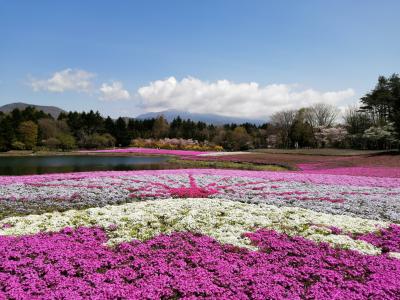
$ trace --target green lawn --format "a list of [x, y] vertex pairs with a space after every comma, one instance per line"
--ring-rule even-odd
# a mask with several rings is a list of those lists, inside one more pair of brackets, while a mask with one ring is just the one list
[[285, 171], [289, 169], [282, 166], [271, 164], [259, 164], [248, 162], [242, 162], [220, 161], [194, 160], [178, 159], [173, 158], [168, 161], [171, 165], [171, 167], [177, 166], [181, 168], [207, 168], [230, 169], [248, 170], [267, 171]]

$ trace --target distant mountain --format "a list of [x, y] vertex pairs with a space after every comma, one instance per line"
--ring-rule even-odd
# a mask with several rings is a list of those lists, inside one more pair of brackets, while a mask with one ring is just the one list
[[19, 102], [15, 102], [17, 103], [13, 103], [2, 106], [0, 106], [0, 111], [5, 112], [3, 113], [8, 113], [17, 108], [18, 109], [22, 110], [29, 106], [34, 107], [38, 110], [41, 110], [46, 113], [51, 115], [55, 118], [57, 118], [58, 117], [60, 113], [65, 112], [65, 111], [57, 107], [53, 106], [45, 106], [30, 104]]
[[175, 118], [179, 116], [183, 119], [189, 119], [196, 122], [200, 121], [209, 124], [219, 125], [237, 123], [235, 124], [250, 123], [260, 125], [267, 122], [267, 120], [245, 118], [231, 117], [214, 114], [210, 114], [192, 113], [184, 111], [172, 110], [168, 110], [164, 111], [158, 112], [153, 112], [142, 114], [136, 117], [138, 119], [147, 119], [156, 118], [159, 116], [163, 115], [169, 123]]

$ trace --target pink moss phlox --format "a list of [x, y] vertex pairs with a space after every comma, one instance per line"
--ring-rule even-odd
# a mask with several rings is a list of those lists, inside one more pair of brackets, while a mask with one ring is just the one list
[[400, 178], [400, 168], [390, 167], [349, 167], [327, 168], [320, 168], [320, 164], [299, 164], [298, 166], [302, 171], [303, 173], [316, 174], [344, 175], [357, 176], [377, 177], [390, 178]]
[[[131, 198], [144, 198], [148, 197], [153, 198], [160, 197], [164, 197], [168, 196], [176, 198], [207, 198], [220, 192], [212, 187], [217, 186], [213, 183], [203, 187], [198, 186], [195, 179], [192, 174], [188, 176], [189, 182], [189, 186], [181, 185], [177, 187], [171, 187], [165, 184], [157, 182], [146, 182], [147, 186], [139, 188], [127, 189], [133, 193], [128, 196]], [[153, 191], [153, 187], [160, 187], [162, 190]], [[170, 182], [175, 184], [177, 183], [170, 180]]]
[[329, 226], [328, 229], [330, 229], [332, 233], [337, 235], [342, 234], [342, 229], [339, 228], [334, 226]]
[[132, 171], [107, 171], [91, 172], [69, 173], [38, 175], [16, 176], [0, 176], [0, 185], [5, 185], [15, 183], [23, 183], [27, 184], [38, 183], [44, 183], [49, 181], [62, 180], [76, 180], [103, 177], [114, 177], [140, 175], [185, 175], [189, 174], [196, 175], [216, 175], [225, 176], [246, 177], [264, 179], [270, 180], [275, 182], [284, 181], [289, 181], [302, 182], [312, 184], [320, 184], [343, 185], [354, 186], [383, 187], [387, 188], [394, 187], [400, 187], [400, 178], [387, 178], [360, 176], [341, 175], [341, 176], [326, 174], [309, 174], [305, 172], [279, 172], [257, 171], [229, 170], [217, 169], [179, 169], [175, 170], [154, 170]]
[[115, 231], [118, 227], [119, 226], [115, 224], [111, 224], [106, 228], [110, 231]]
[[103, 230], [96, 228], [67, 228], [60, 232], [21, 237], [0, 237], [0, 299], [168, 299], [175, 298], [196, 299], [200, 298], [225, 299], [400, 299], [400, 260], [389, 258], [385, 255], [377, 256], [369, 256], [346, 250], [333, 249], [326, 244], [317, 244], [299, 237], [291, 238], [273, 231], [261, 230], [246, 235], [261, 251], [254, 251], [221, 244], [209, 237], [185, 232], [159, 236], [145, 242], [134, 241], [121, 244], [114, 249], [103, 246], [107, 239]]
[[359, 236], [358, 239], [363, 240], [382, 249], [385, 252], [400, 252], [400, 226], [395, 224], [391, 224], [388, 228], [383, 228], [375, 232]]

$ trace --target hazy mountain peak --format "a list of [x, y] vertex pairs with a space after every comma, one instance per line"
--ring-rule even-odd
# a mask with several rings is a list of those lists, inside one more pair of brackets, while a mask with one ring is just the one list
[[162, 115], [166, 118], [169, 123], [175, 118], [179, 116], [183, 119], [190, 119], [193, 121], [199, 121], [204, 122], [209, 124], [220, 125], [232, 123], [241, 124], [246, 122], [251, 123], [258, 125], [268, 122], [266, 121], [268, 120], [254, 119], [226, 116], [215, 114], [189, 113], [190, 112], [172, 109], [158, 112], [151, 112], [142, 114], [135, 117], [138, 119], [148, 119], [155, 118]]

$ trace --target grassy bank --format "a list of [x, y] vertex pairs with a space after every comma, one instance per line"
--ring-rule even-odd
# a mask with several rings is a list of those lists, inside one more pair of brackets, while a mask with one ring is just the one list
[[171, 158], [168, 162], [173, 166], [175, 165], [181, 168], [206, 168], [229, 169], [249, 170], [266, 171], [284, 171], [288, 170], [288, 169], [278, 165], [274, 165], [270, 164], [268, 165], [262, 164], [258, 164], [246, 162], [217, 161], [195, 160], [189, 160], [183, 159]]

